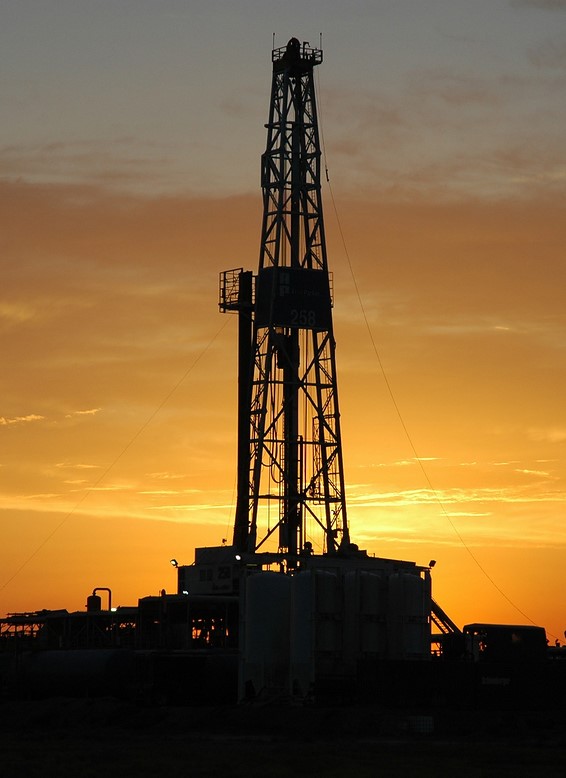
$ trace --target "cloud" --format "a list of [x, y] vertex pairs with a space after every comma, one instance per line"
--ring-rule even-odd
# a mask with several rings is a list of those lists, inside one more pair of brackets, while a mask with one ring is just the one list
[[551, 478], [550, 473], [544, 471], [528, 469], [515, 469], [516, 472], [528, 475], [534, 475], [539, 476], [545, 478]]
[[102, 466], [99, 465], [82, 463], [61, 462], [57, 463], [54, 467], [68, 469], [66, 468], [73, 469], [83, 470], [88, 469], [98, 469]]
[[460, 511], [447, 511], [446, 516], [453, 518], [463, 517], [466, 518], [482, 518], [491, 516], [492, 514], [488, 512], [482, 512]]
[[[134, 407], [145, 407], [147, 415], [154, 410], [223, 326], [235, 325], [235, 319], [219, 316], [217, 305], [218, 273], [222, 268], [247, 264], [256, 255], [261, 198], [206, 199], [186, 197], [150, 198], [111, 194], [97, 187], [36, 186], [0, 181], [0, 227], [2, 258], [6, 270], [2, 298], [8, 302], [9, 328], [0, 327], [0, 347], [4, 360], [14, 366], [3, 398], [6, 410], [31, 401], [39, 380], [43, 390], [36, 414], [48, 418], [61, 418], [61, 408], [67, 409], [66, 418], [104, 415], [117, 431], [117, 410], [122, 407], [124, 420], [134, 412]], [[217, 342], [193, 372], [200, 375], [210, 361], [217, 359]], [[136, 385], [134, 404], [129, 390]], [[3, 425], [10, 420], [5, 411]]]
[[528, 430], [528, 434], [531, 440], [552, 443], [561, 443], [566, 441], [566, 427], [551, 427], [549, 428], [532, 428]]
[[149, 495], [166, 495], [181, 494], [185, 490], [166, 490], [144, 490], [139, 492], [140, 494]]
[[12, 303], [8, 301], [0, 301], [0, 321], [2, 321], [4, 325], [20, 325], [25, 322], [30, 320], [34, 317], [35, 313], [34, 307], [23, 301], [16, 303]]
[[[548, 192], [564, 192], [566, 187], [562, 136], [559, 128], [564, 124], [563, 79], [534, 69], [511, 75], [500, 72], [476, 76], [445, 68], [429, 68], [408, 74], [396, 92], [388, 93], [379, 88], [332, 93], [325, 106], [328, 113], [326, 134], [327, 160], [332, 181], [338, 176], [342, 187], [386, 192], [389, 197], [406, 198], [433, 191], [446, 200], [468, 195], [483, 198], [531, 195], [533, 186]], [[552, 55], [554, 65], [561, 63], [562, 49], [557, 43]]]
[[434, 462], [439, 461], [439, 457], [432, 457], [421, 457], [395, 461], [391, 462], [384, 462], [368, 465], [366, 466], [371, 468], [404, 467], [419, 465], [419, 462]]
[[566, 498], [566, 492], [560, 490], [543, 492], [506, 486], [497, 488], [483, 487], [477, 487], [468, 489], [458, 488], [433, 490], [427, 489], [416, 489], [400, 490], [392, 492], [369, 492], [355, 493], [358, 487], [349, 488], [351, 507], [360, 508], [395, 507], [422, 505], [436, 505], [441, 506], [466, 503], [507, 503], [512, 504], [549, 503], [559, 503]]
[[37, 493], [22, 495], [21, 499], [25, 500], [34, 501], [40, 501], [49, 500], [62, 497], [61, 493], [55, 493], [53, 492], [49, 493]]
[[200, 503], [198, 504], [178, 504], [158, 506], [154, 506], [149, 510], [158, 511], [187, 512], [210, 511], [216, 511], [228, 509], [233, 510], [233, 504], [205, 503]]
[[186, 474], [179, 473], [161, 472], [152, 472], [150, 473], [146, 473], [147, 477], [159, 480], [166, 480], [173, 479], [173, 480], [185, 478]]
[[0, 417], [0, 426], [7, 426], [21, 424], [38, 421], [44, 420], [46, 418], [44, 416], [36, 414], [27, 414], [29, 415], [14, 417], [12, 418]]
[[89, 139], [62, 142], [49, 142], [33, 144], [13, 144], [0, 147], [0, 178], [24, 181], [29, 184], [75, 185], [87, 184], [103, 186], [109, 190], [139, 192], [150, 191], [154, 193], [168, 188], [178, 176], [171, 151], [153, 142], [145, 142], [133, 137], [119, 137], [109, 141]]
[[132, 484], [110, 484], [112, 485], [96, 486], [89, 487], [87, 491], [92, 492], [117, 492], [128, 491], [133, 489]]

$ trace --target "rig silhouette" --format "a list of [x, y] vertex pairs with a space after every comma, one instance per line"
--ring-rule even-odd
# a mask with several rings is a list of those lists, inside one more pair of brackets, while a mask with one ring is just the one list
[[113, 693], [135, 699], [191, 703], [218, 700], [303, 700], [348, 697], [398, 705], [430, 703], [433, 698], [452, 704], [548, 704], [548, 688], [564, 683], [563, 663], [551, 662], [543, 627], [471, 624], [460, 630], [431, 596], [431, 566], [367, 555], [349, 538], [332, 315], [333, 289], [328, 267], [321, 190], [321, 152], [313, 72], [322, 61], [322, 51], [292, 37], [285, 47], [274, 49], [266, 150], [262, 157], [263, 218], [258, 272], [230, 269], [220, 275], [219, 310], [238, 316], [238, 432], [237, 497], [232, 544], [196, 549], [193, 565], [177, 565], [177, 593], [141, 598], [136, 608], [111, 608], [111, 591], [104, 609], [98, 587], [89, 595], [85, 612], [49, 611], [9, 615], [0, 622], [0, 693], [21, 695]]

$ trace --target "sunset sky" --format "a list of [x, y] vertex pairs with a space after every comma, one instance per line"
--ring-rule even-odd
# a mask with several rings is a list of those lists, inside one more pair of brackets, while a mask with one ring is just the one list
[[316, 73], [328, 179], [323, 188], [330, 268], [334, 275], [334, 316], [349, 518], [353, 540], [373, 554], [426, 564], [434, 557], [434, 597], [459, 625], [474, 621], [542, 624], [554, 641], [566, 628], [564, 577], [566, 570], [566, 0], [288, 0], [282, 4], [257, 0], [0, 0], [0, 258], [0, 378], [0, 613], [47, 608], [81, 609], [94, 586], [112, 587], [114, 604], [136, 604], [138, 597], [176, 588], [171, 558], [190, 564], [195, 545], [217, 545], [231, 535], [236, 493], [236, 318], [218, 314], [218, 273], [233, 267], [257, 270], [261, 212], [259, 175], [270, 96], [272, 33], [281, 46], [293, 35], [317, 47], [323, 33], [324, 61]]

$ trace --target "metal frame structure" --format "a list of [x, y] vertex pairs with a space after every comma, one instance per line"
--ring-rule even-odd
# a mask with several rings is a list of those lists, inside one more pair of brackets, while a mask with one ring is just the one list
[[[262, 161], [263, 220], [258, 273], [251, 284], [251, 274], [229, 270], [221, 278], [220, 309], [238, 311], [240, 316], [238, 499], [233, 546], [249, 553], [272, 550], [284, 555], [292, 568], [301, 556], [312, 552], [331, 554], [349, 546], [335, 360], [330, 277], [328, 271], [321, 190], [321, 155], [313, 70], [322, 60], [322, 51], [292, 38], [286, 46], [272, 51], [273, 73], [266, 148]], [[322, 544], [315, 536], [322, 531]]]

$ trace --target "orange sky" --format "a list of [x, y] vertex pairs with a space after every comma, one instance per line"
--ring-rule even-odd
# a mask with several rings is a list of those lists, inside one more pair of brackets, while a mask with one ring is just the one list
[[[564, 153], [566, 62], [563, 28], [566, 3], [559, 0], [447, 0], [380, 2], [289, 2], [269, 8], [258, 0], [227, 4], [210, 0], [123, 0], [117, 5], [82, 0], [22, 1], [3, 5], [0, 32], [0, 102], [6, 108], [0, 128], [0, 353], [2, 357], [0, 404], [0, 613], [43, 608], [82, 608], [94, 586], [110, 586], [115, 604], [134, 604], [140, 596], [176, 588], [170, 558], [191, 563], [195, 544], [217, 544], [231, 535], [236, 487], [236, 318], [217, 313], [218, 273], [236, 267], [257, 270], [261, 213], [259, 173], [269, 101], [272, 31], [280, 46], [293, 34], [316, 45], [323, 30], [324, 61], [316, 75], [325, 154], [332, 184], [323, 187], [330, 268], [334, 275], [334, 316], [347, 495], [352, 539], [373, 554], [427, 563], [434, 557], [434, 597], [460, 626], [471, 621], [536, 622], [561, 639], [564, 631], [566, 387], [566, 161]], [[377, 350], [402, 421], [388, 390], [374, 346]]]
[[[217, 544], [230, 535], [235, 497], [235, 318], [217, 313], [218, 271], [239, 266], [256, 269], [260, 196], [201, 200], [189, 197], [139, 198], [89, 188], [4, 185], [0, 189], [3, 240], [7, 258], [2, 308], [3, 400], [0, 480], [5, 584], [0, 599], [2, 612], [49, 607], [81, 608], [93, 586], [110, 586], [122, 605], [176, 584], [169, 558], [191, 563], [195, 544]], [[426, 563], [435, 557], [434, 595], [458, 623], [480, 620], [525, 621], [524, 615], [562, 636], [564, 617], [560, 596], [566, 538], [563, 520], [566, 374], [564, 309], [566, 220], [563, 209], [547, 201], [506, 203], [340, 200], [336, 194], [342, 230], [367, 319], [395, 399], [427, 476], [421, 471], [389, 395], [367, 329], [333, 210], [327, 206], [329, 254], [334, 275], [336, 339], [350, 523], [354, 540], [374, 554]], [[519, 613], [482, 573], [471, 554], [510, 600], [524, 613]]]

